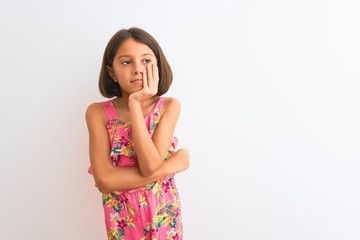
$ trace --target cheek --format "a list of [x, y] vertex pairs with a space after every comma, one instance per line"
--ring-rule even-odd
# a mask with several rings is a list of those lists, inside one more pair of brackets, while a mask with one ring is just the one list
[[116, 76], [118, 80], [120, 80], [125, 77], [126, 77], [127, 74], [126, 71], [117, 69], [114, 70], [115, 76]]

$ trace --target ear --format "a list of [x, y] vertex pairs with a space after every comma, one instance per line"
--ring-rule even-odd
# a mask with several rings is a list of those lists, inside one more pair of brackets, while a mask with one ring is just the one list
[[115, 83], [116, 82], [117, 82], [116, 78], [115, 77], [114, 71], [110, 66], [106, 66], [106, 69], [108, 73]]

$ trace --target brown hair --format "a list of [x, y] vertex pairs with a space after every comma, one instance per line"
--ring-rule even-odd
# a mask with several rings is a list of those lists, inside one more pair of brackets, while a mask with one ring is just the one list
[[121, 89], [118, 83], [114, 82], [107, 70], [107, 66], [112, 67], [113, 61], [116, 54], [117, 50], [120, 46], [126, 39], [131, 38], [138, 42], [142, 43], [148, 46], [154, 53], [156, 57], [159, 70], [159, 80], [157, 96], [161, 96], [167, 92], [172, 82], [173, 78], [172, 71], [168, 62], [159, 44], [150, 34], [143, 30], [135, 27], [127, 29], [122, 29], [115, 33], [108, 43], [104, 52], [103, 59], [100, 72], [99, 81], [99, 87], [101, 94], [105, 97], [110, 98], [115, 96], [119, 97], [123, 96], [122, 95]]

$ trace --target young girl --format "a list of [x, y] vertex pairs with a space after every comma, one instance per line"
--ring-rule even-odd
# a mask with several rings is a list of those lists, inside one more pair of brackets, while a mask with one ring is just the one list
[[108, 239], [140, 240], [155, 239], [159, 240], [168, 239], [183, 239], [181, 214], [179, 198], [174, 179], [174, 174], [186, 170], [189, 166], [189, 155], [186, 149], [175, 150], [178, 141], [173, 135], [180, 111], [180, 102], [174, 98], [159, 97], [167, 92], [172, 82], [172, 71], [157, 41], [145, 31], [137, 28], [119, 30], [110, 40], [105, 50], [99, 80], [99, 87], [102, 95], [112, 99], [104, 102], [91, 104], [86, 111], [86, 120], [89, 132], [91, 166], [89, 171], [94, 177], [97, 188], [103, 193], [102, 198]]

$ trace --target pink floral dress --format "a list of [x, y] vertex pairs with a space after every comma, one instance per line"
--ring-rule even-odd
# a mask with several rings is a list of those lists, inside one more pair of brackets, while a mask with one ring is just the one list
[[[182, 224], [179, 195], [175, 185], [174, 175], [164, 177], [157, 181], [147, 185], [134, 189], [104, 193], [102, 197], [105, 219], [108, 240], [178, 240], [183, 239]], [[131, 136], [132, 135], [131, 122], [127, 122], [119, 120], [113, 104], [110, 100], [102, 103], [108, 118], [107, 129], [111, 145], [111, 152], [110, 156], [114, 166], [121, 167], [138, 166], [134, 143]], [[160, 97], [149, 115], [148, 114], [144, 119], [151, 137], [160, 121], [160, 110], [166, 98]], [[166, 159], [174, 152], [177, 144], [177, 140], [174, 136], [172, 142], [165, 158]], [[90, 166], [89, 173], [92, 173]]]

